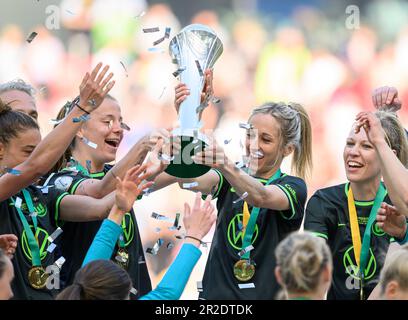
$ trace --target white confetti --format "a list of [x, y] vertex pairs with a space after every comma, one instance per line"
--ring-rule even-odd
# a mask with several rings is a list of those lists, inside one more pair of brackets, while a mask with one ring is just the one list
[[247, 123], [240, 123], [239, 126], [240, 128], [249, 130], [250, 129], [254, 128], [253, 127], [251, 124]]
[[183, 183], [183, 185], [182, 185], [184, 189], [190, 189], [198, 186], [198, 182], [193, 182], [189, 183]]
[[97, 144], [90, 141], [87, 138], [83, 137], [82, 136], [82, 141], [90, 147], [94, 149], [97, 149]]
[[63, 230], [59, 227], [48, 237], [48, 241], [50, 242], [54, 242], [55, 239], [63, 233]]
[[21, 198], [17, 197], [15, 203], [15, 207], [17, 208], [21, 208], [22, 200]]
[[56, 244], [52, 243], [48, 246], [47, 251], [47, 252], [52, 253], [56, 247]]
[[245, 283], [243, 284], [238, 284], [239, 289], [244, 289], [255, 288], [255, 284], [253, 283]]
[[53, 264], [56, 265], [60, 270], [62, 266], [65, 262], [66, 261], [64, 257], [61, 257]]
[[197, 291], [199, 292], [203, 292], [203, 288], [202, 281], [197, 281]]
[[249, 252], [255, 248], [251, 245], [249, 245], [249, 246], [241, 250], [238, 254], [241, 258], [245, 253]]
[[238, 199], [232, 202], [235, 204], [245, 199], [248, 195], [248, 193], [246, 192], [244, 192], [239, 199]]

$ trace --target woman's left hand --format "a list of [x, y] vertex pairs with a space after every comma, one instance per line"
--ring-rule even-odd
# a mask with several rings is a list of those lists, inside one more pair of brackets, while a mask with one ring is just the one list
[[147, 182], [143, 183], [148, 177], [148, 173], [144, 173], [146, 169], [146, 165], [140, 166], [138, 165], [128, 170], [123, 180], [117, 177], [117, 182], [115, 199], [115, 203], [119, 210], [123, 212], [129, 212], [137, 198], [142, 192], [144, 190], [150, 187], [154, 182]]

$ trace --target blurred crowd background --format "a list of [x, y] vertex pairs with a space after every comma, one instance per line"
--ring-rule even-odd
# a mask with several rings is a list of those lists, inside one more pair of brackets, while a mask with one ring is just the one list
[[[177, 116], [173, 106], [175, 79], [171, 73], [176, 70], [168, 53], [168, 38], [156, 47], [161, 50], [149, 51], [154, 41], [163, 36], [165, 27], [171, 27], [171, 38], [186, 25], [193, 23], [203, 23], [214, 29], [224, 44], [224, 52], [215, 65], [214, 78], [214, 89], [221, 102], [206, 109], [203, 117], [204, 129], [216, 129], [221, 144], [228, 140], [225, 150], [235, 160], [241, 160], [244, 133], [237, 123], [246, 121], [252, 108], [267, 101], [294, 101], [304, 105], [312, 118], [314, 171], [308, 182], [309, 198], [316, 189], [345, 181], [342, 157], [343, 146], [356, 114], [359, 110], [372, 110], [371, 93], [374, 88], [385, 85], [397, 87], [403, 103], [399, 116], [407, 128], [408, 122], [408, 79], [408, 2], [392, 0], [365, 1], [319, 0], [300, 1], [256, 0], [185, 0], [161, 1], [133, 0], [66, 0], [60, 1], [30, 0], [2, 1], [0, 28], [0, 82], [21, 78], [33, 85], [37, 90], [37, 103], [43, 136], [52, 128], [50, 121], [65, 102], [77, 95], [80, 82], [85, 72], [99, 61], [109, 64], [115, 73], [116, 84], [111, 93], [120, 101], [124, 121], [133, 129], [126, 134], [121, 146], [118, 159], [143, 135], [159, 127], [169, 127], [175, 123]], [[145, 249], [153, 246], [159, 237], [166, 241], [157, 256], [145, 254], [154, 286], [158, 282], [179, 248], [174, 231], [168, 230], [169, 223], [150, 219], [152, 211], [174, 218], [177, 212], [182, 212], [184, 201], [192, 201], [193, 195], [189, 192], [172, 186], [147, 197], [134, 205]], [[203, 248], [203, 255], [183, 295], [183, 299], [197, 299], [196, 281], [201, 280], [208, 252]], [[360, 14], [358, 28], [348, 28], [346, 22], [350, 14], [345, 12], [348, 5], [357, 5]], [[47, 21], [56, 11], [61, 21], [50, 21], [60, 28], [47, 28]], [[160, 27], [160, 33], [143, 33], [141, 28]], [[25, 40], [33, 30], [39, 34], [30, 44]], [[173, 249], [166, 249], [168, 241], [176, 245]], [[289, 172], [288, 161], [284, 169]], [[211, 233], [205, 240], [211, 241]]]

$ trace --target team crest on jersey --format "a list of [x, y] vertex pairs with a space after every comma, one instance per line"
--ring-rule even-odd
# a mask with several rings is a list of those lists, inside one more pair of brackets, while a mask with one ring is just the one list
[[73, 178], [69, 176], [60, 176], [62, 177], [58, 177], [55, 181], [54, 184], [57, 189], [61, 191], [67, 191], [70, 187], [73, 180]]

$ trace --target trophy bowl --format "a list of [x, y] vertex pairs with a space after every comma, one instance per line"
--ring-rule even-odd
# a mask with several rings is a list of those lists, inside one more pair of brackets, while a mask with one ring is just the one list
[[178, 118], [180, 126], [173, 131], [173, 135], [177, 136], [181, 138], [181, 149], [179, 154], [174, 157], [165, 171], [170, 175], [182, 178], [192, 178], [200, 176], [209, 171], [210, 167], [203, 165], [194, 163], [191, 157], [197, 153], [203, 150], [208, 143], [208, 138], [199, 131], [203, 126], [198, 116], [206, 106], [208, 101], [201, 102], [201, 95], [205, 81], [204, 70], [213, 68], [216, 61], [223, 52], [223, 44], [212, 29], [204, 25], [198, 24], [193, 24], [184, 28], [170, 41], [169, 48], [169, 52], [173, 62], [178, 67], [180, 81], [185, 84], [190, 90], [190, 94], [180, 106], [179, 111]]

